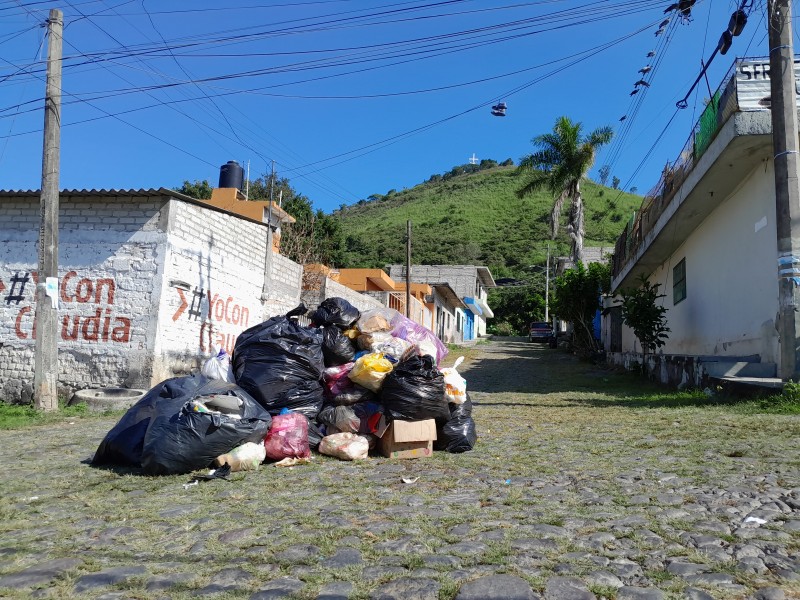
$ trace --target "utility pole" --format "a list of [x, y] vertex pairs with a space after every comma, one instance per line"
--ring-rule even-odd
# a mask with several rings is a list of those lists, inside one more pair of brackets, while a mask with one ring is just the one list
[[267, 232], [264, 275], [264, 281], [262, 289], [262, 301], [268, 301], [269, 295], [269, 288], [272, 274], [273, 256], [273, 243], [272, 220], [272, 206], [274, 190], [275, 170], [275, 162], [273, 159], [271, 165], [270, 188], [270, 194], [268, 215]]
[[549, 286], [550, 256], [550, 245], [548, 241], [547, 248], [546, 278], [545, 316], [545, 321], [549, 323]]
[[58, 285], [59, 171], [60, 165], [60, 123], [63, 15], [60, 10], [50, 9], [47, 29], [49, 34], [44, 123], [44, 138], [40, 205], [41, 219], [39, 236], [37, 284], [36, 288], [35, 331], [34, 397], [36, 409], [51, 411], [58, 409], [57, 383], [58, 377], [57, 317]]
[[782, 380], [797, 379], [800, 356], [797, 337], [800, 330], [800, 291], [794, 271], [800, 264], [800, 193], [798, 177], [798, 124], [795, 91], [794, 59], [791, 21], [792, 15], [791, 0], [768, 0], [768, 26], [770, 57], [771, 111], [773, 139], [776, 203], [776, 221], [779, 281], [779, 301], [778, 330], [780, 341], [780, 364], [779, 375]]
[[406, 311], [405, 309], [406, 317], [410, 319], [410, 304], [411, 292], [410, 288], [411, 282], [411, 220], [407, 220], [406, 252]]

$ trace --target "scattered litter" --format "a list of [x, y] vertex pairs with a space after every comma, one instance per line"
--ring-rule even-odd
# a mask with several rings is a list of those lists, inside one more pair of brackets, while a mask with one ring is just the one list
[[185, 490], [192, 486], [195, 486], [199, 484], [199, 480], [195, 479], [189, 482], [190, 483], [183, 484], [183, 487]]
[[412, 484], [418, 481], [419, 477], [409, 477], [405, 478], [406, 477], [402, 478], [402, 482], [406, 484]]
[[231, 468], [227, 463], [218, 468], [209, 470], [206, 475], [195, 475], [192, 480], [183, 486], [186, 488], [191, 485], [195, 485], [201, 481], [209, 481], [217, 479], [223, 479], [229, 482], [228, 476], [231, 472]]
[[767, 523], [767, 519], [758, 518], [760, 517], [749, 516], [744, 519], [743, 523], [755, 523], [759, 525], [762, 525]]
[[298, 465], [311, 464], [311, 456], [299, 458], [300, 457], [288, 457], [281, 460], [273, 464], [276, 467], [292, 467]]

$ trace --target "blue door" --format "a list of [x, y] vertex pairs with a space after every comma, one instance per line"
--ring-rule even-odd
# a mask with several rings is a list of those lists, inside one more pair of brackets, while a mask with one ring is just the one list
[[464, 340], [466, 341], [474, 339], [474, 316], [472, 312], [466, 309], [465, 313]]

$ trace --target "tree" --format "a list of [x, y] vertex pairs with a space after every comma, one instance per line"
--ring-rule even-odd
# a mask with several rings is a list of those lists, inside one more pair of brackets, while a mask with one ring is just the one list
[[615, 189], [619, 189], [619, 184], [620, 186], [621, 180], [616, 176], [615, 175], [612, 179], [612, 188]]
[[599, 180], [600, 184], [604, 186], [606, 185], [610, 174], [611, 167], [607, 164], [603, 166], [598, 170]]
[[623, 323], [630, 327], [641, 344], [643, 354], [646, 359], [648, 353], [665, 344], [670, 330], [666, 325], [666, 308], [655, 303], [666, 295], [657, 293], [661, 284], [651, 284], [643, 274], [640, 278], [640, 287], [621, 291], [622, 300], [621, 308]]
[[331, 266], [339, 266], [343, 263], [344, 239], [339, 218], [326, 214], [320, 210], [314, 211], [312, 203], [307, 197], [297, 192], [291, 185], [287, 178], [274, 177], [270, 174], [265, 174], [249, 183], [249, 200], [269, 200], [271, 196], [276, 203], [280, 200], [281, 208], [296, 219], [295, 223], [282, 228], [281, 237], [281, 253], [299, 264], [321, 263]]
[[608, 265], [600, 263], [593, 263], [586, 267], [580, 262], [573, 268], [568, 270], [555, 281], [552, 305], [554, 313], [559, 319], [573, 323], [573, 350], [579, 356], [586, 358], [600, 350], [599, 341], [595, 338], [593, 323], [600, 305], [601, 295], [610, 289], [610, 269]]
[[636, 194], [638, 190], [638, 187], [634, 186], [633, 185], [630, 189], [630, 193], [632, 194]]
[[527, 329], [530, 322], [543, 319], [545, 306], [544, 293], [544, 286], [499, 287], [489, 291], [488, 302], [495, 316], [487, 326], [489, 332], [510, 335], [527, 335]]
[[196, 180], [192, 183], [185, 179], [182, 186], [174, 189], [178, 192], [196, 199], [201, 199], [203, 200], [210, 199], [212, 195], [212, 187], [208, 181], [209, 180]]
[[569, 198], [570, 206], [567, 231], [572, 241], [572, 258], [576, 264], [582, 261], [583, 253], [584, 221], [584, 212], [580, 184], [593, 165], [597, 150], [611, 140], [613, 133], [610, 127], [602, 127], [595, 130], [585, 137], [581, 136], [582, 123], [573, 123], [567, 116], [561, 116], [556, 122], [552, 133], [547, 133], [533, 138], [532, 142], [539, 150], [522, 158], [519, 169], [532, 174], [527, 184], [516, 193], [522, 197], [544, 187], [548, 188], [554, 195], [554, 203], [551, 213], [552, 239], [557, 235], [561, 212], [564, 202]]

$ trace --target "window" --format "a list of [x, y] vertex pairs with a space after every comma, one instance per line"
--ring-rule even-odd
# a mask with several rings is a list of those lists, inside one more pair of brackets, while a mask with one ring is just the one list
[[687, 297], [686, 280], [686, 272], [685, 257], [673, 269], [673, 305], [676, 305]]

